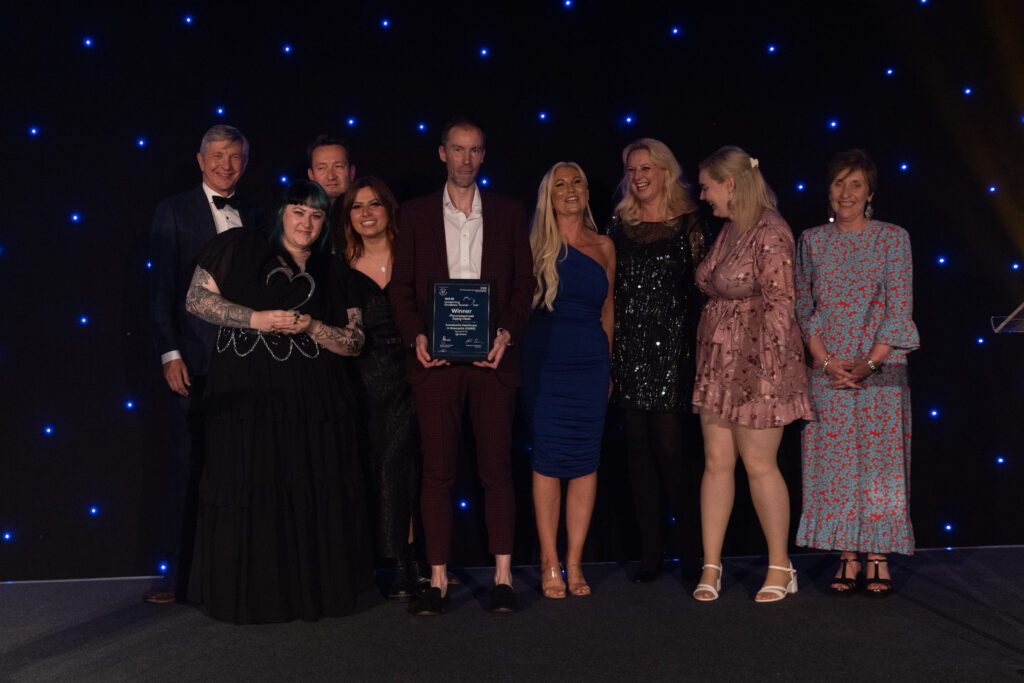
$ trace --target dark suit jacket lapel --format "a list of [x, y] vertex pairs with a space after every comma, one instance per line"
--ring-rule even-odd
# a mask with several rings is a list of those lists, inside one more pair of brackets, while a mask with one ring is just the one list
[[200, 235], [201, 243], [204, 244], [217, 235], [216, 227], [209, 201], [201, 184], [194, 193], [194, 199], [192, 210], [194, 212], [196, 224], [200, 230]]
[[445, 279], [450, 278], [448, 267], [448, 261], [446, 241], [446, 233], [444, 217], [443, 192], [436, 194], [436, 210], [429, 213], [430, 218], [428, 228], [427, 243], [432, 245], [438, 271], [444, 273]]

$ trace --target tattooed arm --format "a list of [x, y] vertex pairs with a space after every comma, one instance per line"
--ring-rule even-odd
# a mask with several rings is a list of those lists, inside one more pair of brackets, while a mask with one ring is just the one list
[[194, 315], [212, 324], [226, 327], [255, 329], [265, 332], [279, 331], [284, 332], [292, 331], [296, 324], [295, 314], [282, 310], [254, 311], [253, 309], [230, 302], [222, 296], [214, 278], [201, 267], [196, 267], [186, 298], [186, 309]]
[[347, 310], [349, 323], [343, 327], [334, 327], [304, 315], [303, 318], [309, 318], [309, 324], [306, 330], [310, 337], [333, 353], [344, 356], [358, 356], [361, 350], [365, 339], [363, 328], [361, 308], [351, 308]]

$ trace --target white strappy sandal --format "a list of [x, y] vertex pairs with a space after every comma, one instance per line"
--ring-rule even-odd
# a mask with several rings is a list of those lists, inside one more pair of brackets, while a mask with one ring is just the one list
[[[718, 570], [718, 575], [715, 586], [703, 583], [699, 583], [693, 593], [693, 597], [699, 601], [709, 602], [718, 599], [721, 588], [722, 568], [720, 565], [708, 564], [704, 564], [701, 569], [712, 568]], [[711, 593], [711, 597], [702, 597], [697, 595], [701, 591]]]
[[757, 600], [755, 595], [755, 602], [760, 603], [771, 603], [783, 600], [787, 595], [797, 593], [798, 589], [796, 571], [790, 562], [790, 567], [785, 567], [774, 565], [769, 565], [769, 569], [773, 569], [790, 573], [790, 579], [785, 587], [770, 585], [763, 585], [757, 592], [757, 594], [767, 593], [774, 596], [768, 599]]

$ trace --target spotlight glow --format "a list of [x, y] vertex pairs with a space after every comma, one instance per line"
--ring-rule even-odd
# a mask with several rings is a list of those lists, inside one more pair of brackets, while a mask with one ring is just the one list
[[168, 564], [164, 561], [163, 561], [158, 564], [158, 569], [160, 573], [166, 573], [168, 569]]
[[1011, 264], [1011, 269], [1016, 271], [1020, 269], [1020, 264], [1015, 262], [1016, 263]]
[[567, 8], [569, 8], [573, 6], [573, 0], [563, 0], [563, 6]]
[[624, 116], [624, 123], [627, 125], [632, 125], [634, 122], [634, 116], [631, 114]]
[[146, 261], [145, 267], [147, 268], [145, 269], [152, 269], [152, 261]]
[[953, 525], [950, 523], [946, 523], [944, 526], [944, 531], [949, 532], [953, 531]]
[[673, 26], [670, 31], [672, 35], [679, 35], [681, 31], [679, 27], [677, 26]]
[[130, 410], [134, 409], [135, 405], [133, 401], [128, 399], [125, 403], [125, 409]]
[[983, 337], [978, 337], [976, 341], [980, 345], [985, 343], [985, 338]]

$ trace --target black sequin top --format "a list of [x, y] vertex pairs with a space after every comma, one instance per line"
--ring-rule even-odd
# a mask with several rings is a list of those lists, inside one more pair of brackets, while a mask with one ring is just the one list
[[694, 282], [694, 271], [706, 252], [706, 225], [696, 212], [664, 222], [629, 224], [614, 216], [609, 226], [608, 235], [613, 239], [616, 251], [616, 271], [614, 289], [614, 340], [612, 354], [613, 401], [620, 407], [653, 411], [666, 411], [689, 408], [694, 375], [695, 336], [700, 313], [701, 295]]

